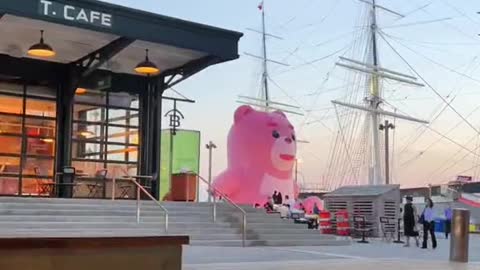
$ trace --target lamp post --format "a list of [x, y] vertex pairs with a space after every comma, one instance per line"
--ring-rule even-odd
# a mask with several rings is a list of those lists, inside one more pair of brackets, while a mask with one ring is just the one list
[[294, 177], [295, 183], [298, 183], [298, 173], [299, 173], [298, 169], [298, 165], [300, 162], [300, 164], [302, 163], [302, 159], [298, 158], [295, 158], [294, 171], [294, 175], [295, 173]]
[[209, 141], [209, 142], [206, 146], [209, 152], [209, 159], [208, 178], [208, 202], [211, 202], [211, 195], [210, 191], [212, 178], [212, 160], [213, 148], [214, 150], [217, 146], [211, 141]]
[[389, 130], [391, 129], [395, 129], [395, 126], [387, 120], [386, 119], [384, 124], [380, 124], [379, 129], [381, 130], [385, 130], [385, 184], [390, 184], [390, 180], [389, 165]]

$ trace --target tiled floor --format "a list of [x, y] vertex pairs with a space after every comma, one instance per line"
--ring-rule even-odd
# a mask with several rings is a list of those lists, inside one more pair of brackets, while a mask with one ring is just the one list
[[193, 247], [186, 247], [184, 257], [184, 269], [189, 270], [245, 270], [265, 270], [269, 269], [282, 270], [318, 269], [359, 270], [407, 270], [411, 269], [420, 270], [461, 270], [480, 269], [480, 237], [471, 235], [470, 244], [470, 264], [449, 264], [449, 241], [439, 238], [439, 247], [435, 250], [430, 249], [424, 250], [414, 247], [405, 248], [401, 245], [377, 241], [373, 241], [369, 244], [360, 244], [354, 243], [350, 246], [330, 247], [321, 247], [245, 248]]
[[412, 264], [412, 261], [375, 260], [365, 260], [346, 259], [342, 260], [311, 261], [291, 261], [279, 263], [275, 262], [238, 263], [186, 265], [183, 270], [316, 270], [321, 269], [344, 270], [403, 270], [407, 269], [424, 270], [476, 270], [480, 269], [480, 265], [476, 265], [472, 264], [468, 265], [462, 264], [455, 264], [444, 262], [438, 262], [418, 261]]

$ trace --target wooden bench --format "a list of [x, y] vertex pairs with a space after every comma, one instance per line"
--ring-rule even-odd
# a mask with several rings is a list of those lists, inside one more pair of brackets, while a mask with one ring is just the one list
[[82, 238], [22, 238], [0, 239], [0, 270], [19, 270], [24, 269], [47, 270], [100, 270], [113, 269], [117, 270], [146, 269], [161, 269], [182, 270], [182, 246], [189, 243], [189, 236], [159, 236], [154, 237]]

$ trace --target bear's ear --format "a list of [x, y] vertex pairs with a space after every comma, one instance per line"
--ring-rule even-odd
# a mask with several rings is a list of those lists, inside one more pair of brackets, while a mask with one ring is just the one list
[[286, 116], [282, 111], [276, 110], [278, 111], [274, 111], [273, 113], [278, 114], [285, 118], [286, 118]]
[[235, 123], [239, 122], [244, 116], [252, 112], [253, 112], [253, 108], [247, 105], [242, 105], [235, 111], [234, 118]]

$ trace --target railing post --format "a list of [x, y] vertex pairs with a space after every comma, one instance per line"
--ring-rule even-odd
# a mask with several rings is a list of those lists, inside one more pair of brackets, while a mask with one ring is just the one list
[[242, 237], [242, 246], [245, 247], [246, 247], [246, 239], [247, 235], [246, 234], [247, 230], [246, 226], [247, 228], [247, 223], [246, 216], [247, 215], [243, 214], [243, 218], [242, 233], [243, 234]]
[[469, 234], [470, 212], [465, 209], [453, 209], [452, 228], [452, 233], [450, 243], [450, 261], [467, 263], [469, 255]]
[[216, 223], [217, 211], [217, 202], [216, 197], [217, 196], [213, 195], [213, 206], [212, 210], [213, 222]]
[[112, 196], [111, 200], [113, 201], [115, 200], [116, 190], [116, 179], [114, 176], [112, 179], [112, 193], [111, 197]]
[[186, 187], [186, 202], [189, 202], [190, 189], [189, 188], [189, 182], [187, 178], [185, 179], [186, 183], [185, 185]]
[[168, 229], [169, 217], [168, 212], [165, 212], [165, 221], [164, 219], [165, 225], [165, 231], [166, 235], [168, 233]]
[[136, 200], [137, 198], [136, 212], [136, 216], [137, 224], [140, 223], [140, 189], [137, 185]]
[[401, 240], [401, 224], [402, 218], [398, 218], [397, 229], [397, 240], [394, 241], [394, 243], [402, 244], [405, 242]]

